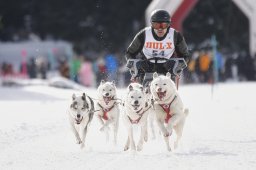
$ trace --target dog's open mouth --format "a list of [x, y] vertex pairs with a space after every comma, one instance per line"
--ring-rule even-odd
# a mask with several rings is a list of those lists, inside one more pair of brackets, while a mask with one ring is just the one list
[[137, 109], [141, 106], [139, 105], [132, 105], [134, 109], [135, 110], [139, 110]]
[[166, 91], [162, 92], [157, 92], [157, 94], [160, 100], [162, 100], [166, 95]]
[[80, 124], [82, 122], [83, 118], [84, 117], [77, 119], [75, 119], [76, 124]]
[[103, 96], [103, 99], [106, 104], [107, 104], [111, 101], [113, 97], [105, 96]]

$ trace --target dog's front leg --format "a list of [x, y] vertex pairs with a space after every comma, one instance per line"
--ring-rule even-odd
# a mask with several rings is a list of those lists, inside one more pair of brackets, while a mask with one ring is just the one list
[[133, 136], [133, 130], [132, 126], [130, 126], [128, 132], [130, 142], [131, 146], [131, 150], [134, 150], [135, 152], [136, 147], [135, 149], [135, 144]]
[[117, 136], [119, 125], [118, 117], [113, 126], [114, 130], [114, 143], [116, 146], [117, 142]]
[[108, 127], [109, 125], [110, 124], [114, 121], [112, 118], [111, 118], [109, 118], [104, 124], [103, 122], [103, 126], [100, 128], [100, 131], [103, 131], [110, 128]]
[[164, 125], [164, 122], [158, 119], [157, 121], [158, 127], [159, 127], [161, 131], [164, 136], [169, 136], [169, 134], [167, 130]]
[[99, 121], [102, 126], [104, 125], [104, 121], [102, 120], [101, 115], [97, 115], [97, 117]]
[[124, 149], [124, 151], [127, 151], [129, 149], [130, 145], [130, 140], [129, 135], [128, 135], [126, 143]]
[[87, 132], [87, 127], [89, 126], [86, 125], [82, 132], [81, 137], [82, 135], [81, 140], [82, 138], [81, 148], [84, 148], [85, 144], [85, 140]]
[[171, 148], [169, 144], [169, 137], [170, 135], [166, 128], [165, 129], [164, 122], [158, 119], [157, 122], [158, 125], [163, 134], [165, 143], [166, 143], [167, 150], [170, 151], [171, 151]]
[[139, 142], [137, 147], [137, 151], [141, 151], [143, 147], [143, 143], [145, 139], [144, 139], [147, 132], [147, 125], [145, 122], [145, 124], [141, 126], [141, 133]]
[[168, 123], [168, 127], [171, 128], [172, 128], [177, 125], [180, 121], [184, 119], [184, 115], [182, 114], [178, 114], [174, 112], [173, 113], [173, 114], [171, 118]]
[[76, 141], [77, 144], [81, 144], [82, 142], [80, 138], [79, 134], [75, 127], [74, 123], [71, 122], [71, 129], [74, 135], [75, 135]]

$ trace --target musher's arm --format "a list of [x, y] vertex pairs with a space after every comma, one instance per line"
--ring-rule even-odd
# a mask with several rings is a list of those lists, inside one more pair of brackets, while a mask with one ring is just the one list
[[181, 34], [181, 33], [175, 30], [174, 36], [175, 50], [178, 56], [179, 57], [183, 57], [187, 63], [189, 62], [190, 58], [189, 52], [186, 42], [184, 38]]
[[138, 33], [136, 35], [131, 43], [127, 49], [125, 55], [126, 60], [132, 59], [136, 59], [138, 54], [142, 52], [143, 44], [144, 46], [145, 36], [145, 31], [144, 29], [142, 30]]

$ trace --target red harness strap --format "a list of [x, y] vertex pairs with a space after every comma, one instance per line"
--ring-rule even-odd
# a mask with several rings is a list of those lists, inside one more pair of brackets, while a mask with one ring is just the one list
[[[144, 110], [140, 115], [139, 113], [140, 117], [138, 119], [134, 120], [133, 120], [128, 116], [129, 119], [132, 124], [138, 124], [140, 120], [145, 112]], [[138, 113], [143, 109], [141, 108], [142, 109], [136, 112], [137, 113]]]
[[102, 108], [103, 112], [103, 116], [101, 116], [104, 120], [108, 120], [109, 119], [107, 115], [107, 113], [111, 110], [112, 110], [116, 103], [114, 103], [112, 107], [107, 109], [103, 108], [98, 102], [98, 105]]
[[173, 102], [176, 98], [178, 96], [175, 96], [173, 100], [168, 104], [159, 104], [165, 112], [166, 114], [165, 123], [168, 123], [169, 119], [172, 117], [170, 113], [170, 107]]

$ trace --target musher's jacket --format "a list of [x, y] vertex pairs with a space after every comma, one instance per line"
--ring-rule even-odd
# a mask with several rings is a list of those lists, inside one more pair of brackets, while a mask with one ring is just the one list
[[172, 28], [169, 27], [166, 33], [163, 37], [158, 37], [155, 33], [152, 27], [146, 27], [137, 34], [127, 49], [126, 52], [125, 56], [127, 60], [130, 59], [137, 59], [135, 58], [146, 59], [152, 57], [157, 57], [157, 56], [165, 58], [169, 58], [173, 56], [180, 57], [184, 58], [187, 63], [189, 60], [189, 53], [188, 48], [183, 36], [182, 37], [181, 33]]

